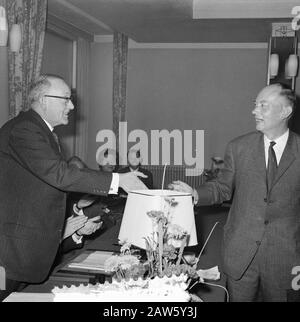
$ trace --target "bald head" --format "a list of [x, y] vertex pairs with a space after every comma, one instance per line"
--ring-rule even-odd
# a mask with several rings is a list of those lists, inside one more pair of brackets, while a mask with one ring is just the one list
[[66, 83], [61, 77], [53, 75], [42, 75], [32, 84], [29, 95], [29, 102], [32, 109], [33, 109], [45, 120], [53, 127], [64, 124], [64, 125], [68, 124], [68, 116], [70, 111], [74, 108], [73, 104], [71, 100], [71, 91], [69, 87]]
[[32, 108], [36, 108], [36, 105], [40, 104], [40, 101], [42, 98], [48, 91], [51, 88], [53, 81], [60, 81], [64, 83], [66, 83], [64, 81], [61, 77], [53, 75], [41, 75], [31, 84], [29, 94], [28, 100], [31, 107]]
[[255, 116], [256, 124], [256, 129], [264, 133], [267, 137], [271, 139], [275, 139], [284, 133], [287, 129], [288, 121], [292, 114], [295, 104], [296, 99], [294, 94], [292, 90], [288, 88], [284, 85], [278, 83], [267, 86], [260, 91], [256, 99], [255, 109], [252, 111]]
[[118, 158], [117, 153], [115, 150], [111, 149], [107, 149], [103, 151], [102, 152], [102, 153], [97, 155], [97, 160], [96, 160], [98, 164], [100, 169], [105, 172], [113, 172], [118, 164]]
[[130, 149], [128, 152], [128, 161], [130, 168], [134, 169], [138, 169], [142, 161], [141, 154], [140, 155], [140, 150], [134, 149]]
[[296, 96], [293, 90], [286, 85], [284, 84], [279, 83], [275, 83], [275, 84], [270, 85], [265, 89], [269, 88], [273, 93], [278, 95], [278, 98], [283, 106], [289, 106], [294, 110], [296, 102]]

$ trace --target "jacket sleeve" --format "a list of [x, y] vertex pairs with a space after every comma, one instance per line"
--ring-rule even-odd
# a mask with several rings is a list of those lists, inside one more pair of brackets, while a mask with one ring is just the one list
[[78, 243], [75, 243], [72, 237], [73, 236], [69, 236], [69, 237], [65, 239], [61, 242], [59, 250], [59, 254], [63, 254], [75, 249], [79, 249], [83, 247], [83, 242], [76, 244]]
[[235, 181], [235, 171], [234, 150], [234, 146], [233, 142], [230, 142], [226, 149], [224, 160], [224, 168], [219, 171], [218, 178], [212, 181], [206, 183], [202, 185], [197, 189], [198, 195], [198, 199], [197, 206], [206, 205], [219, 204], [227, 200], [230, 200], [234, 189]]
[[24, 121], [15, 125], [10, 134], [9, 141], [9, 150], [14, 159], [23, 167], [29, 171], [35, 176], [52, 186], [58, 189], [65, 191], [84, 192], [99, 195], [104, 195], [108, 192], [112, 178], [111, 174], [89, 169], [79, 169], [75, 166], [70, 166], [63, 158], [60, 153], [55, 150], [51, 144], [49, 136], [41, 127], [32, 122]]

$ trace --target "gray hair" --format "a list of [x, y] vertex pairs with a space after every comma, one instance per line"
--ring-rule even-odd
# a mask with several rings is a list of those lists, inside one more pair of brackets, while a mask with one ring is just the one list
[[280, 89], [279, 96], [283, 97], [285, 100], [288, 106], [291, 106], [293, 111], [294, 111], [296, 103], [296, 97], [295, 93], [288, 85], [281, 83], [275, 83], [274, 85], [278, 86]]
[[65, 80], [61, 77], [56, 75], [45, 74], [40, 76], [35, 80], [32, 83], [30, 87], [28, 99], [29, 107], [33, 107], [34, 108], [35, 106], [39, 101], [42, 96], [48, 91], [51, 86], [51, 81], [55, 79], [59, 79], [63, 81]]

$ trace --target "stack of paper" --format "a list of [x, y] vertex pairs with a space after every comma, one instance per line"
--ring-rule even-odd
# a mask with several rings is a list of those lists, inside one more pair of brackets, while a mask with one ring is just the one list
[[75, 258], [73, 262], [69, 263], [68, 266], [70, 268], [78, 268], [82, 269], [99, 270], [104, 270], [104, 262], [114, 254], [113, 252], [103, 251], [93, 251], [95, 252], [88, 253], [84, 253]]

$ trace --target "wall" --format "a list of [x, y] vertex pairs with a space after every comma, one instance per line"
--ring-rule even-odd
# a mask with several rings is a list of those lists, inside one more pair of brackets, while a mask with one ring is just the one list
[[[128, 58], [127, 118], [129, 131], [133, 129], [142, 129], [147, 130], [156, 129], [205, 130], [205, 167], [210, 167], [210, 157], [214, 155], [223, 156], [226, 145], [230, 139], [256, 129], [251, 113], [257, 92], [266, 84], [267, 48], [234, 48], [200, 49], [179, 48], [175, 49], [157, 48], [130, 48]], [[94, 43], [92, 49], [91, 80], [91, 108], [89, 128], [89, 136], [88, 159], [90, 165], [96, 166], [95, 159], [96, 148], [100, 145], [95, 142], [96, 134], [100, 129], [112, 127], [112, 43]]]
[[[47, 30], [45, 34], [43, 57], [42, 65], [41, 70], [41, 74], [46, 73], [58, 75], [64, 78], [70, 87], [72, 83], [73, 69], [73, 41], [57, 34]], [[59, 136], [60, 140], [60, 144], [62, 148], [63, 152], [67, 159], [74, 155], [75, 139], [75, 111], [72, 111], [69, 117], [69, 122], [68, 126], [59, 126], [54, 130]]]
[[143, 129], [157, 129], [204, 130], [205, 158], [205, 167], [210, 166], [210, 156], [223, 156], [227, 142], [237, 136], [253, 130], [255, 125], [251, 113], [253, 106], [253, 102], [259, 89], [264, 86], [266, 79], [266, 49], [222, 49], [130, 49], [128, 71], [128, 86], [127, 117], [130, 129], [138, 128]]
[[41, 66], [42, 73], [49, 73], [56, 74], [64, 78], [69, 85], [71, 85], [72, 79], [72, 68], [73, 46], [72, 41], [61, 36], [57, 34], [47, 30], [45, 34], [44, 46], [43, 55], [42, 68]]
[[91, 52], [90, 91], [90, 110], [88, 122], [89, 126], [88, 137], [88, 149], [87, 164], [93, 168], [97, 168], [96, 157], [96, 151], [99, 146], [96, 142], [96, 136], [98, 131], [102, 129], [112, 129], [112, 78], [113, 58], [112, 43], [94, 43], [92, 46]]
[[0, 103], [0, 128], [8, 119], [8, 114], [9, 116], [8, 107], [8, 68], [7, 51], [7, 47], [0, 47]]

